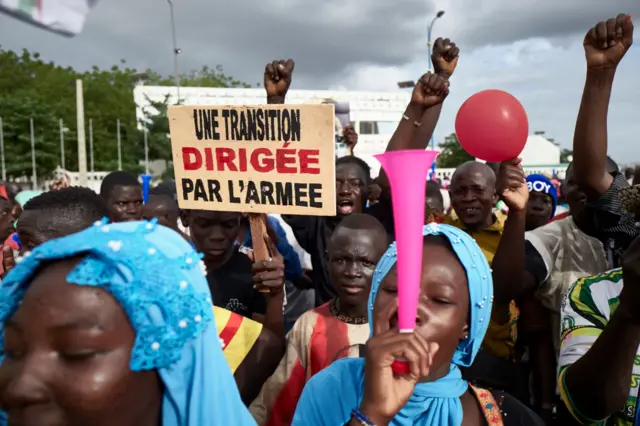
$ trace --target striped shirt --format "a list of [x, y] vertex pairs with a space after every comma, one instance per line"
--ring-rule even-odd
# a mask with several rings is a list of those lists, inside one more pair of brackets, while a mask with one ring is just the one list
[[332, 307], [333, 300], [302, 315], [297, 321], [287, 336], [287, 347], [286, 352], [276, 370], [263, 386], [259, 395], [250, 406], [250, 411], [258, 425], [271, 426], [285, 426], [291, 424], [296, 406], [306, 382], [317, 373], [330, 365], [336, 359], [348, 357], [360, 357], [361, 347], [367, 340], [370, 333], [369, 323], [350, 324], [340, 320]]
[[582, 424], [604, 426], [633, 426], [638, 396], [638, 386], [640, 382], [640, 350], [636, 356], [630, 381], [630, 387], [628, 397], [624, 407], [618, 412], [603, 421], [594, 421], [581, 414], [573, 404], [565, 384], [565, 374], [568, 367], [574, 363], [588, 351], [606, 327], [611, 317], [619, 305], [619, 297], [623, 284], [622, 270], [618, 268], [596, 276], [579, 279], [569, 290], [562, 306], [561, 345], [559, 361], [559, 369], [558, 386], [562, 399], [572, 415]]

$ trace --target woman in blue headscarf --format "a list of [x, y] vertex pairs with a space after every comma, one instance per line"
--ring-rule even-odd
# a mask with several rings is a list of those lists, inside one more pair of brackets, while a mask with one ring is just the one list
[[[411, 333], [399, 333], [397, 325], [397, 276], [395, 266], [397, 255], [394, 242], [376, 267], [369, 302], [369, 316], [373, 337], [367, 342], [365, 358], [339, 360], [312, 378], [306, 386], [296, 409], [293, 425], [326, 426], [416, 425], [425, 426], [498, 425], [543, 425], [536, 415], [513, 398], [503, 393], [474, 388], [462, 378], [459, 366], [471, 365], [484, 337], [490, 318], [493, 294], [491, 271], [483, 253], [470, 236], [463, 231], [447, 225], [428, 224], [423, 227], [424, 251], [416, 330]], [[400, 358], [406, 360], [409, 374], [395, 374], [391, 367]]]
[[[234, 379], [223, 355], [213, 316], [213, 305], [199, 256], [180, 235], [153, 222], [136, 222], [113, 224], [102, 222], [82, 232], [40, 245], [8, 274], [0, 287], [0, 350], [0, 405], [13, 425], [163, 426], [256, 425], [239, 397]], [[0, 416], [0, 424], [6, 424], [7, 419]]]

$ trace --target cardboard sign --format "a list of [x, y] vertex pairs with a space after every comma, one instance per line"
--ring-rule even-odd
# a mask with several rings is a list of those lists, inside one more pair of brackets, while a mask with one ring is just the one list
[[188, 209], [243, 212], [334, 216], [336, 212], [335, 179], [334, 105], [259, 105], [255, 106], [171, 106], [168, 110], [178, 201], [181, 208]]

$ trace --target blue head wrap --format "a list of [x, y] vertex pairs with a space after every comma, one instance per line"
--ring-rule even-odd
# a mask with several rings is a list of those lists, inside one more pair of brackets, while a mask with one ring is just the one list
[[[491, 270], [482, 251], [471, 237], [463, 231], [451, 226], [432, 224], [423, 226], [423, 235], [441, 235], [448, 239], [456, 255], [465, 269], [468, 281], [470, 308], [469, 336], [460, 343], [453, 357], [448, 375], [434, 382], [417, 384], [409, 401], [396, 416], [390, 424], [398, 426], [418, 425], [423, 426], [460, 426], [463, 418], [463, 413], [460, 398], [468, 388], [467, 382], [462, 379], [458, 366], [470, 366], [480, 348], [490, 320], [493, 296], [493, 290]], [[312, 425], [340, 425], [349, 422], [352, 409], [358, 407], [362, 400], [364, 389], [364, 359], [342, 359], [315, 375], [306, 385], [298, 404], [292, 426]], [[373, 306], [380, 284], [397, 260], [397, 250], [394, 242], [378, 263], [373, 279], [369, 302], [369, 324], [373, 328]]]
[[[101, 221], [91, 228], [76, 234], [48, 242], [38, 247], [9, 273], [0, 286], [0, 326], [13, 315], [27, 291], [29, 283], [43, 262], [85, 255], [67, 277], [68, 282], [75, 285], [99, 287], [109, 292], [124, 310], [136, 334], [130, 361], [130, 369], [134, 371], [156, 370], [164, 384], [162, 411], [162, 426], [243, 425], [256, 425], [242, 402], [235, 381], [224, 357], [214, 321], [212, 300], [199, 254], [178, 234], [167, 228], [156, 225], [155, 221], [111, 224]], [[0, 349], [3, 343], [3, 329], [0, 328]]]
[[529, 192], [540, 192], [545, 194], [552, 198], [552, 217], [555, 216], [556, 209], [558, 200], [557, 190], [551, 181], [546, 177], [542, 175], [538, 174], [532, 174], [527, 176], [526, 180], [528, 187]]

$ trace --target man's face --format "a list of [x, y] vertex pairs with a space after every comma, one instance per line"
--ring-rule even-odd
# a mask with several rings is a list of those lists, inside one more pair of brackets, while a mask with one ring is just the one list
[[450, 193], [451, 203], [460, 220], [467, 226], [471, 228], [478, 228], [489, 226], [492, 220], [493, 207], [497, 199], [495, 189], [495, 182], [488, 178], [488, 173], [483, 173], [480, 167], [473, 168], [468, 166], [465, 170], [455, 175], [450, 187]]
[[114, 187], [109, 196], [107, 203], [111, 214], [111, 218], [113, 222], [118, 222], [137, 221], [142, 219], [143, 199], [142, 188], [137, 185], [134, 186], [118, 186]]
[[355, 164], [345, 163], [336, 166], [336, 182], [337, 216], [347, 216], [356, 213], [362, 213], [366, 202], [366, 187], [367, 177], [361, 167]]
[[527, 205], [526, 226], [526, 230], [532, 230], [547, 224], [552, 217], [553, 203], [551, 196], [541, 192], [531, 191]]
[[190, 233], [192, 240], [195, 244], [198, 251], [204, 254], [206, 263], [211, 262], [217, 262], [226, 257], [233, 248], [240, 231], [241, 217], [241, 213], [192, 210], [185, 215], [190, 229]]

